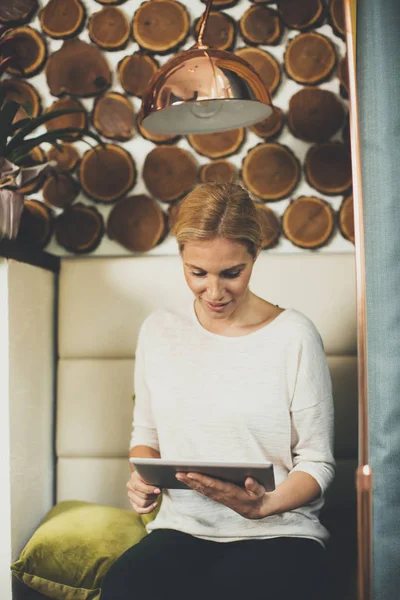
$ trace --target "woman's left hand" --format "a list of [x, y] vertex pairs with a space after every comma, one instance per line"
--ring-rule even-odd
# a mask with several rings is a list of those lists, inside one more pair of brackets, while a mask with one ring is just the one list
[[198, 473], [177, 473], [176, 477], [180, 481], [184, 483], [192, 489], [206, 496], [211, 499], [228, 507], [247, 519], [260, 519], [268, 515], [265, 509], [266, 491], [264, 487], [251, 477], [246, 478], [245, 488]]

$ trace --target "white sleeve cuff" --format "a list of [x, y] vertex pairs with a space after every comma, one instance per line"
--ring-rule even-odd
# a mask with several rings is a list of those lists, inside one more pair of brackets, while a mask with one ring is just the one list
[[334, 477], [335, 468], [333, 463], [326, 463], [322, 462], [318, 463], [310, 461], [300, 461], [291, 471], [291, 473], [298, 471], [307, 473], [314, 478], [317, 482], [321, 490], [321, 493], [323, 496], [331, 483]]
[[159, 443], [156, 429], [137, 426], [135, 426], [131, 437], [130, 444], [130, 449], [134, 446], [141, 445], [145, 445], [150, 447], [154, 449], [159, 452]]

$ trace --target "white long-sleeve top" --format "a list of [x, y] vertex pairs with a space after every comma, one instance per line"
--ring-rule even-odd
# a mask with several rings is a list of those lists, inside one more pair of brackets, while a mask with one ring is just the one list
[[321, 489], [321, 496], [314, 501], [294, 510], [256, 520], [246, 519], [227, 507], [191, 490], [164, 490], [161, 508], [155, 519], [146, 526], [148, 531], [161, 528], [176, 529], [200, 538], [224, 542], [244, 539], [284, 536], [311, 538], [323, 543], [330, 536], [317, 517], [323, 504], [323, 495], [334, 475], [333, 442], [333, 408], [331, 379], [321, 338], [314, 324], [302, 313], [290, 307], [265, 326], [244, 336], [230, 337], [213, 333], [200, 325], [191, 302], [180, 312], [157, 310], [147, 317], [140, 330], [136, 352], [135, 373], [135, 403], [131, 447], [144, 444], [158, 450], [164, 459], [209, 461], [257, 462], [268, 461], [274, 464], [276, 486], [294, 471], [303, 471], [315, 478]]

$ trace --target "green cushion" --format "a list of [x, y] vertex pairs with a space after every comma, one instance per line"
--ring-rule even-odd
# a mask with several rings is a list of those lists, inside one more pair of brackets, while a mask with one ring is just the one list
[[50, 510], [23, 550], [18, 560], [10, 566], [17, 578], [31, 588], [55, 600], [97, 600], [100, 596], [100, 587], [107, 570], [117, 558], [146, 535], [146, 530], [141, 518], [134, 511], [105, 506], [79, 501], [65, 501], [58, 504]]
[[155, 510], [148, 514], [144, 514], [140, 515], [141, 520], [144, 526], [145, 526], [149, 523], [154, 520], [158, 513], [161, 505], [162, 496], [162, 492], [157, 499], [158, 505], [155, 509]]

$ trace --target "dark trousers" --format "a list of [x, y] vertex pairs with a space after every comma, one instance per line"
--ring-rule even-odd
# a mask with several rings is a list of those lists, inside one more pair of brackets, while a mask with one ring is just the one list
[[153, 531], [134, 546], [126, 551], [110, 568], [104, 579], [100, 600], [241, 600], [252, 598], [259, 600], [308, 600], [320, 598], [318, 591], [325, 571], [325, 550], [318, 542], [307, 539], [282, 537], [264, 540], [253, 539], [234, 542], [217, 542], [199, 539], [178, 531], [165, 529]]

